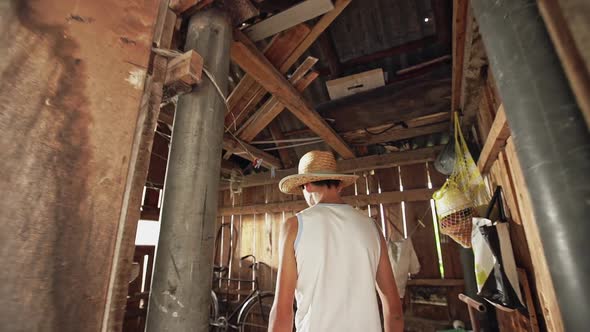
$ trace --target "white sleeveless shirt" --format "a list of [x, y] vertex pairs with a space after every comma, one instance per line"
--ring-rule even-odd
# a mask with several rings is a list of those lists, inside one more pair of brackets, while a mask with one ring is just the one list
[[380, 256], [379, 232], [372, 219], [346, 204], [328, 204], [320, 203], [297, 214], [298, 220], [298, 231], [295, 243], [295, 249], [298, 277], [295, 294], [297, 305], [295, 323], [298, 332], [328, 332], [333, 331], [344, 332], [349, 331], [382, 332], [376, 290], [376, 273]]

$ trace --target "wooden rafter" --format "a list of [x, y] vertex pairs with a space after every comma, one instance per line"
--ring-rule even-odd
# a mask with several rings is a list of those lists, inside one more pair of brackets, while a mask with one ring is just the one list
[[237, 30], [234, 35], [235, 40], [232, 44], [231, 49], [231, 59], [258, 81], [258, 83], [273, 95], [283, 104], [300, 120], [319, 136], [339, 154], [344, 158], [354, 158], [354, 153], [350, 148], [320, 116], [303, 97], [271, 63], [264, 56], [247, 37]]
[[467, 24], [467, 16], [469, 1], [467, 0], [453, 0], [453, 18], [452, 29], [453, 33], [452, 46], [453, 69], [452, 88], [452, 98], [451, 103], [452, 111], [456, 111], [459, 107], [460, 103], [462, 85], [463, 75], [463, 69], [465, 50], [465, 40]]
[[507, 121], [503, 105], [500, 105], [484, 145], [477, 163], [478, 167], [482, 173], [488, 173], [493, 163], [497, 158], [499, 153], [506, 144], [507, 139], [510, 137], [510, 130]]
[[[295, 158], [293, 158], [294, 152], [292, 149], [279, 149], [278, 152], [282, 163], [285, 168], [293, 167], [293, 165]], [[276, 121], [270, 123], [268, 127], [271, 135], [274, 140], [283, 140], [287, 138], [283, 134], [279, 125]], [[276, 143], [276, 146], [279, 147], [285, 145], [284, 143]]]
[[[425, 201], [429, 200], [438, 188], [431, 189], [415, 189], [411, 190], [387, 192], [365, 195], [356, 195], [342, 197], [345, 203], [355, 206], [364, 206], [378, 204], [400, 203], [403, 201], [407, 202], [418, 201]], [[298, 211], [307, 208], [308, 206], [305, 200], [299, 200], [295, 201], [287, 201], [232, 207], [231, 206], [221, 207], [218, 211], [218, 215], [222, 216], [235, 215], [273, 213], [277, 213], [285, 211]]]
[[223, 140], [223, 149], [253, 162], [257, 159], [262, 159], [262, 166], [268, 169], [274, 168], [281, 169], [282, 165], [281, 161], [272, 155], [257, 148], [245, 142], [239, 141], [233, 137], [226, 133]]
[[[351, 0], [337, 0], [334, 5], [334, 9], [322, 16], [311, 30], [306, 24], [301, 24], [278, 35], [264, 53], [269, 60], [282, 74], [286, 74], [295, 63], [317, 39], [333, 21], [349, 4]], [[226, 119], [226, 126], [230, 122], [235, 121], [238, 125], [242, 123], [246, 115], [263, 99], [267, 92], [247, 74], [240, 82], [230, 97], [229, 103], [230, 109], [230, 114]], [[240, 120], [239, 114], [245, 115]], [[280, 57], [274, 57], [278, 54]]]
[[[450, 125], [448, 121], [422, 126], [409, 128], [386, 128], [377, 133], [366, 130], [364, 135], [360, 136], [355, 134], [356, 138], [343, 136], [343, 138], [351, 144], [360, 145], [368, 145], [388, 142], [392, 142], [432, 134], [450, 130]], [[448, 113], [446, 116], [448, 120]]]
[[[281, 103], [280, 103], [276, 97], [272, 97], [255, 113], [247, 121], [239, 132], [240, 138], [248, 142], [250, 142], [284, 110], [285, 106]], [[312, 72], [296, 81], [291, 78], [291, 80], [298, 92], [303, 92], [318, 76], [318, 72]]]
[[[443, 150], [441, 146], [420, 149], [400, 152], [396, 152], [382, 155], [375, 155], [345, 160], [341, 160], [337, 161], [337, 168], [344, 173], [352, 173], [398, 166], [422, 163], [434, 161], [439, 152]], [[270, 184], [277, 184], [283, 177], [297, 173], [297, 168], [290, 168], [292, 169], [277, 170], [274, 178], [267, 172], [249, 175], [241, 179], [240, 184], [242, 188], [252, 187]], [[220, 190], [224, 190], [230, 188], [225, 184], [220, 184]]]
[[[228, 126], [235, 121], [237, 127], [247, 118], [248, 110], [258, 104], [266, 92], [262, 88], [253, 77], [246, 73], [229, 96], [228, 101], [229, 112], [226, 116], [226, 125]], [[305, 24], [300, 24], [292, 28], [277, 35], [271, 42], [264, 52], [265, 57], [276, 67], [284, 63], [288, 57], [306, 37], [310, 33], [311, 29]]]

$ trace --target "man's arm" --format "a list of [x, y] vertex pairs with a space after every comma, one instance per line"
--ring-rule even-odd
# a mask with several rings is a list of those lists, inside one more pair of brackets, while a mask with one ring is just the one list
[[387, 246], [382, 236], [380, 236], [380, 240], [381, 252], [378, 266], [376, 279], [378, 292], [382, 303], [384, 320], [384, 332], [403, 332], [404, 323], [403, 320], [403, 311], [392, 269], [391, 264], [389, 260]]
[[270, 315], [269, 332], [291, 332], [293, 325], [293, 311], [294, 295], [297, 279], [297, 269], [295, 256], [294, 245], [298, 229], [297, 217], [291, 217], [282, 224], [279, 239], [279, 264], [274, 303]]

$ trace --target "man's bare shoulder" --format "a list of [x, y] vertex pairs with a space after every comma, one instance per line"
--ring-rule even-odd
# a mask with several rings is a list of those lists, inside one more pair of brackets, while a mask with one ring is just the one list
[[281, 228], [281, 233], [287, 236], [287, 237], [296, 236], [298, 229], [298, 220], [297, 216], [293, 216], [289, 218], [288, 218], [282, 223]]

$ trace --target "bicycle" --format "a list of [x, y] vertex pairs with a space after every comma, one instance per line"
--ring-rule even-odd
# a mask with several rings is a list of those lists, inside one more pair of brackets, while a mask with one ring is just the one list
[[214, 271], [215, 278], [213, 282], [226, 281], [244, 282], [253, 284], [254, 288], [245, 299], [238, 304], [228, 316], [220, 315], [219, 301], [216, 292], [211, 290], [211, 300], [210, 321], [211, 331], [219, 332], [221, 331], [236, 330], [242, 332], [248, 332], [267, 331], [270, 313], [271, 308], [274, 300], [274, 292], [260, 291], [257, 273], [260, 264], [254, 255], [246, 255], [239, 260], [243, 261], [252, 257], [253, 263], [248, 267], [253, 270], [254, 279], [245, 279], [227, 278], [222, 276], [229, 270], [226, 266], [215, 266]]

